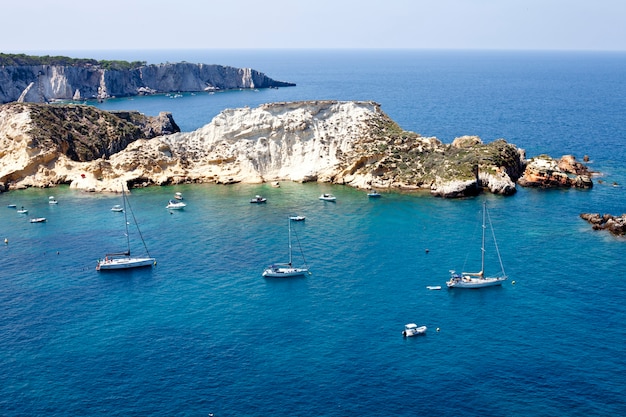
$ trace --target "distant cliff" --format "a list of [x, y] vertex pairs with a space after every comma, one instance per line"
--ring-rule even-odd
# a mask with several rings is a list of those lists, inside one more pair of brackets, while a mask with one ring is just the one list
[[264, 74], [252, 69], [215, 65], [184, 63], [171, 63], [124, 68], [114, 67], [104, 67], [97, 63], [83, 62], [73, 65], [0, 65], [0, 103], [17, 102], [48, 102], [54, 100], [68, 100], [99, 99], [171, 92], [194, 92], [245, 88], [246, 89], [295, 86], [291, 83], [273, 80]]
[[117, 191], [121, 181], [141, 186], [191, 182], [233, 183], [238, 182], [256, 183], [281, 180], [329, 182], [367, 189], [371, 188], [395, 190], [427, 190], [435, 196], [458, 197], [478, 194], [483, 187], [495, 193], [509, 195], [515, 192], [515, 182], [525, 169], [524, 152], [501, 139], [484, 145], [478, 137], [461, 137], [449, 146], [432, 137], [424, 137], [402, 129], [382, 111], [376, 102], [308, 101], [264, 104], [258, 107], [224, 110], [208, 124], [193, 132], [168, 134], [173, 121], [164, 116], [160, 117], [163, 135], [151, 137], [138, 131], [157, 133], [156, 129], [147, 127], [147, 123], [132, 122], [138, 113], [113, 114], [88, 106], [42, 105], [13, 103], [0, 106], [0, 184], [6, 189], [17, 189], [30, 186], [43, 187], [64, 183], [73, 188], [92, 191]]

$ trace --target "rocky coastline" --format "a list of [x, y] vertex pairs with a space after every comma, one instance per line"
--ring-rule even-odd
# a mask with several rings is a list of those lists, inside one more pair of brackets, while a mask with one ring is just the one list
[[146, 65], [130, 68], [104, 68], [97, 64], [85, 63], [78, 65], [0, 65], [0, 103], [23, 102], [44, 103], [61, 100], [103, 100], [109, 98], [170, 93], [197, 92], [237, 89], [273, 88], [295, 86], [293, 83], [275, 80], [251, 68], [240, 68], [218, 65], [196, 64], [184, 62]]
[[382, 111], [378, 102], [307, 101], [264, 104], [256, 108], [226, 109], [208, 124], [193, 132], [180, 132], [170, 113], [163, 113], [153, 119], [134, 112], [109, 112], [82, 105], [51, 105], [27, 103], [11, 103], [0, 106], [0, 187], [5, 190], [69, 184], [71, 188], [95, 192], [118, 191], [120, 180], [131, 186], [166, 185], [180, 183], [258, 183], [285, 180], [301, 182], [318, 181], [369, 189], [405, 191], [426, 191], [437, 197], [456, 198], [476, 195], [484, 190], [501, 195], [514, 195], [517, 185], [537, 187], [589, 187], [593, 184], [586, 166], [570, 156], [555, 160], [544, 155], [526, 160], [524, 150], [501, 139], [486, 144], [477, 136], [466, 136], [455, 139], [452, 144], [444, 144], [438, 139], [403, 130]]

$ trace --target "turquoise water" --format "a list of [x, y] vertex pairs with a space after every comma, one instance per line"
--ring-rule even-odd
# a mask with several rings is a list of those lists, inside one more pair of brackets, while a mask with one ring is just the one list
[[[326, 78], [338, 98], [371, 93], [389, 114], [401, 115], [403, 127], [427, 133], [416, 125], [429, 118], [425, 129], [444, 138], [465, 124], [504, 133], [519, 146], [554, 153], [591, 154], [594, 168], [606, 174], [592, 190], [520, 190], [512, 197], [485, 195], [475, 199], [445, 200], [419, 194], [384, 193], [381, 199], [368, 199], [364, 191], [322, 184], [281, 183], [280, 189], [265, 185], [189, 185], [132, 190], [130, 200], [151, 254], [158, 260], [156, 268], [122, 272], [95, 272], [96, 259], [126, 244], [120, 215], [109, 210], [121, 197], [78, 192], [65, 187], [0, 193], [0, 238], [9, 240], [0, 249], [0, 415], [199, 415], [233, 416], [282, 415], [477, 415], [580, 416], [625, 414], [626, 404], [622, 392], [626, 382], [624, 240], [593, 230], [577, 216], [585, 211], [624, 212], [624, 190], [611, 182], [624, 183], [624, 147], [606, 145], [624, 140], [622, 110], [613, 107], [624, 99], [624, 81], [607, 69], [606, 59], [620, 72], [625, 56], [540, 56], [522, 66], [524, 54], [476, 56], [471, 76], [451, 69], [468, 60], [463, 54], [429, 57], [350, 55], [358, 65], [348, 74], [348, 62], [332, 54], [310, 57], [308, 64], [275, 51], [276, 67], [283, 66], [279, 79], [298, 82], [298, 88], [255, 92], [235, 92], [179, 99], [153, 98], [110, 101], [104, 106], [133, 105], [145, 112], [170, 102], [193, 115], [196, 125], [207, 123], [214, 108], [274, 95], [276, 102], [311, 93], [315, 88], [285, 72], [308, 69], [318, 84]], [[469, 291], [444, 289], [449, 270], [473, 270], [480, 257], [480, 208], [486, 198], [509, 280], [500, 288]], [[312, 276], [280, 280], [260, 277], [265, 265], [287, 259], [287, 216], [306, 215], [306, 222], [292, 224]], [[453, 88], [413, 95], [383, 86], [410, 85], [416, 75], [408, 69], [428, 68], [427, 59], [440, 71], [420, 75], [423, 85], [455, 85], [477, 90], [469, 113]], [[488, 106], [485, 97], [502, 97], [511, 66], [534, 92]], [[429, 327], [425, 337], [402, 339], [402, 327], [410, 321]], [[423, 115], [419, 110], [429, 95], [455, 107]], [[580, 80], [580, 88], [553, 86], [554, 79], [570, 79], [584, 69], [591, 75]], [[169, 213], [164, 207], [176, 191], [184, 193], [187, 208]], [[26, 218], [5, 207], [10, 202], [31, 210]], [[337, 195], [336, 204], [317, 200], [324, 191]], [[256, 193], [269, 198], [266, 205], [248, 203]], [[373, 81], [371, 75], [382, 70], [389, 72], [387, 79]], [[30, 216], [47, 217], [46, 224], [29, 224]], [[582, 102], [574, 102], [581, 91], [591, 94]], [[47, 205], [48, 195], [57, 197], [58, 206]], [[427, 285], [444, 285], [442, 291], [428, 291]], [[498, 76], [496, 61], [506, 63]], [[500, 124], [492, 114], [506, 114]], [[497, 261], [487, 252], [489, 265]], [[544, 100], [533, 100], [545, 90]]]

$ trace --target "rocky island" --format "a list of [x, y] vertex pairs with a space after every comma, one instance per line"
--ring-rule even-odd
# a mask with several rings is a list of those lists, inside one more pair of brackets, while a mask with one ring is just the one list
[[[524, 151], [501, 139], [485, 144], [476, 136], [461, 137], [446, 145], [434, 137], [425, 137], [402, 129], [382, 111], [379, 104], [372, 102], [307, 101], [264, 104], [256, 108], [225, 109], [208, 124], [194, 132], [180, 132], [170, 114], [165, 113], [153, 118], [134, 112], [109, 112], [82, 105], [53, 105], [26, 103], [11, 103], [0, 106], [0, 185], [4, 190], [69, 184], [72, 188], [90, 191], [117, 191], [121, 180], [132, 186], [165, 185], [179, 183], [257, 183], [283, 180], [327, 182], [368, 189], [406, 190], [425, 190], [436, 196], [452, 198], [475, 195], [485, 189], [503, 195], [515, 194], [518, 179], [530, 186], [541, 186], [540, 176], [562, 171], [557, 162], [539, 166], [526, 163]], [[591, 186], [585, 179], [559, 183], [558, 186], [579, 187]], [[586, 174], [566, 174], [573, 178]]]
[[96, 99], [100, 100], [112, 97], [122, 97], [177, 92], [193, 92], [238, 89], [271, 88], [293, 86], [293, 83], [273, 80], [261, 72], [248, 68], [237, 68], [219, 65], [195, 64], [183, 62], [148, 65], [144, 62], [108, 61], [99, 61], [91, 59], [77, 59], [66, 57], [39, 57], [23, 55], [0, 54], [0, 103], [19, 102], [31, 102], [42, 103], [57, 100], [75, 100]]

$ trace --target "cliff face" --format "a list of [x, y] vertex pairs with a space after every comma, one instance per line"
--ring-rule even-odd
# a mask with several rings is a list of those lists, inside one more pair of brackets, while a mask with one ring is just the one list
[[273, 80], [262, 73], [251, 69], [243, 69], [225, 66], [184, 63], [150, 65], [128, 70], [107, 70], [94, 66], [60, 66], [48, 65], [26, 66], [0, 66], [0, 104], [16, 101], [29, 102], [45, 102], [64, 99], [100, 99], [116, 96], [118, 97], [157, 93], [180, 92], [243, 88], [262, 88], [292, 86], [296, 84]]
[[67, 177], [80, 176], [80, 169], [91, 165], [94, 160], [103, 160], [125, 149], [136, 140], [153, 138], [158, 135], [174, 133], [180, 131], [170, 113], [162, 113], [156, 117], [150, 117], [134, 112], [105, 112], [89, 106], [55, 106], [40, 104], [13, 103], [0, 106], [0, 189], [12, 186], [18, 188], [32, 186], [44, 187], [72, 181]]
[[[253, 109], [245, 108], [225, 110], [202, 128], [190, 133], [178, 133], [124, 142], [121, 138], [113, 139], [90, 153], [92, 160], [74, 158], [69, 144], [62, 146], [34, 139], [39, 125], [33, 111], [5, 112], [0, 125], [0, 144], [5, 151], [0, 156], [0, 181], [11, 188], [68, 183], [74, 188], [97, 191], [118, 190], [120, 180], [143, 185], [189, 182], [212, 182], [221, 183], [274, 181], [281, 180], [329, 182], [365, 188], [416, 190], [423, 189], [442, 197], [456, 197], [475, 194], [482, 187], [487, 187], [493, 192], [509, 195], [515, 192], [515, 183], [525, 164], [523, 152], [502, 139], [485, 145], [477, 137], [461, 138], [451, 145], [445, 145], [435, 138], [425, 138], [415, 133], [404, 131], [372, 102], [311, 101], [307, 102], [266, 104]], [[110, 126], [108, 113], [95, 109], [90, 109], [99, 115], [105, 126]], [[73, 131], [79, 131], [85, 123], [78, 120]], [[48, 106], [63, 109], [67, 106]]]

